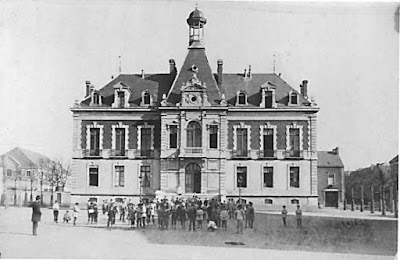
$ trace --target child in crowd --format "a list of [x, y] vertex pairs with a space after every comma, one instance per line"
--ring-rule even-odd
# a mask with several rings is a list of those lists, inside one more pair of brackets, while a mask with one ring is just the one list
[[71, 219], [71, 217], [68, 210], [67, 210], [65, 214], [64, 213], [63, 221], [64, 223], [68, 223]]
[[217, 226], [215, 222], [211, 220], [210, 220], [207, 227], [207, 230], [213, 232], [217, 229]]
[[226, 230], [227, 230], [227, 221], [229, 216], [228, 209], [227, 211], [226, 206], [223, 206], [221, 211], [220, 214], [221, 224], [221, 228], [222, 228]]

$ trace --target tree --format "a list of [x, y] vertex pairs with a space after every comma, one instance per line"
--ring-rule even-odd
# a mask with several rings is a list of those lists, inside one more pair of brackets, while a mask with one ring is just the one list
[[45, 184], [47, 180], [47, 177], [46, 177], [49, 171], [49, 168], [50, 160], [41, 158], [38, 162], [38, 178], [40, 182], [41, 200], [41, 204], [43, 207], [43, 184]]

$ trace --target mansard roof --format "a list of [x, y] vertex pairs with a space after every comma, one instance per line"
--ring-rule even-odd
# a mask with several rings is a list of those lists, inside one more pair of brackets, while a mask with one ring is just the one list
[[[141, 101], [141, 95], [143, 91], [148, 91], [154, 98], [156, 100], [156, 104], [159, 105], [163, 94], [167, 94], [170, 87], [174, 78], [174, 75], [168, 74], [153, 74], [145, 75], [142, 79], [142, 75], [136, 74], [121, 74], [115, 78], [99, 90], [101, 94], [104, 97], [102, 102], [103, 106], [111, 106], [114, 101], [114, 86], [119, 83], [128, 86], [131, 93], [130, 97], [129, 102], [132, 106], [139, 106]], [[86, 99], [80, 105], [89, 105], [91, 99]]]
[[274, 73], [262, 74], [251, 74], [251, 77], [244, 77], [243, 73], [239, 74], [223, 74], [222, 81], [221, 92], [225, 94], [225, 98], [229, 105], [235, 105], [236, 101], [236, 94], [240, 91], [244, 91], [247, 95], [248, 106], [260, 106], [262, 96], [261, 91], [261, 86], [266, 84], [271, 85], [271, 82], [275, 87], [275, 99], [278, 107], [286, 107], [288, 103], [289, 95], [290, 91], [296, 92], [299, 96], [299, 105], [307, 106], [311, 103], [308, 101], [294, 89], [290, 86], [280, 77]]
[[218, 105], [221, 99], [220, 91], [218, 87], [210, 66], [204, 49], [189, 49], [189, 50], [182, 67], [167, 97], [167, 101], [173, 104], [179, 103], [181, 100], [181, 87], [185, 84], [192, 79], [194, 73], [193, 68], [194, 65], [197, 70], [197, 77], [201, 82], [206, 84], [208, 100], [212, 105]]
[[337, 153], [333, 151], [318, 151], [318, 154], [317, 167], [336, 168], [344, 168], [344, 165], [338, 153]]

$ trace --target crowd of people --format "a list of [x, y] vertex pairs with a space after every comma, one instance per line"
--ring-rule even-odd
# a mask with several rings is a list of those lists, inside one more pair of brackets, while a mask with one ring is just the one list
[[[117, 218], [122, 222], [129, 222], [131, 228], [144, 228], [149, 224], [155, 225], [155, 215], [157, 220], [157, 227], [162, 230], [179, 228], [183, 229], [188, 228], [188, 231], [196, 231], [196, 229], [206, 229], [211, 232], [220, 229], [227, 230], [227, 223], [228, 219], [235, 219], [237, 223], [236, 228], [237, 233], [243, 233], [243, 227], [253, 228], [255, 214], [252, 202], [246, 204], [242, 204], [229, 199], [227, 203], [218, 201], [217, 199], [205, 200], [204, 201], [195, 196], [186, 200], [179, 198], [165, 199], [148, 202], [142, 202], [136, 205], [130, 201], [123, 200], [119, 202], [107, 201], [103, 201], [102, 212], [108, 215], [107, 228], [111, 229]], [[97, 212], [95, 209], [94, 213], [97, 220]]]

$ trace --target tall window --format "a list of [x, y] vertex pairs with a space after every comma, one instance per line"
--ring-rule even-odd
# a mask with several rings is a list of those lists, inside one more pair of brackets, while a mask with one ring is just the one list
[[90, 167], [89, 170], [89, 186], [98, 186], [98, 167]]
[[264, 167], [263, 178], [264, 176], [264, 187], [272, 188], [273, 186], [273, 167]]
[[115, 129], [116, 137], [116, 142], [115, 151], [115, 155], [120, 156], [124, 156], [125, 154], [125, 128], [117, 128]]
[[100, 101], [99, 97], [99, 93], [93, 93], [93, 104], [98, 105], [99, 103], [99, 99]]
[[290, 187], [294, 187], [298, 188], [299, 186], [299, 167], [290, 167]]
[[237, 187], [247, 188], [247, 167], [242, 167], [238, 166], [237, 169]]
[[210, 148], [218, 148], [218, 126], [216, 125], [211, 125], [209, 129], [210, 133], [209, 138], [209, 144]]
[[240, 92], [238, 95], [238, 104], [241, 105], [245, 105], [246, 103], [246, 94], [244, 92]]
[[247, 128], [239, 128], [235, 131], [237, 131], [237, 151], [236, 151], [238, 156], [247, 156], [248, 150], [248, 136]]
[[150, 165], [143, 165], [145, 166], [141, 166], [141, 171], [142, 183], [142, 187], [150, 187]]
[[31, 171], [29, 170], [26, 171], [26, 176], [29, 177], [31, 177]]
[[290, 100], [291, 98], [290, 102], [291, 104], [296, 105], [298, 104], [298, 97], [297, 93], [293, 92], [290, 94]]
[[271, 91], [266, 91], [265, 96], [265, 108], [272, 108], [273, 106], [273, 92]]
[[7, 177], [11, 177], [12, 175], [12, 170], [11, 169], [7, 169]]
[[187, 147], [201, 147], [201, 125], [197, 122], [193, 121], [189, 123], [187, 129]]
[[118, 165], [116, 166], [115, 167], [115, 186], [118, 187], [124, 187], [124, 166], [120, 166]]
[[143, 127], [145, 128], [141, 128], [141, 156], [150, 156], [151, 150], [152, 150], [151, 143], [152, 133], [152, 129], [148, 127]]
[[300, 156], [300, 137], [299, 133], [300, 133], [298, 128], [293, 128], [289, 129], [289, 131], [290, 136], [289, 139], [289, 143], [290, 147], [289, 148], [291, 155], [292, 156], [296, 157]]
[[100, 144], [99, 146], [100, 140], [100, 128], [90, 128], [90, 155], [93, 155], [98, 156], [100, 152], [99, 150], [100, 148]]
[[169, 128], [169, 148], [177, 148], [178, 131], [178, 129], [177, 125], [170, 125]]
[[270, 128], [267, 128], [263, 130], [263, 149], [264, 149], [263, 153], [264, 157], [273, 157], [274, 155], [274, 129]]
[[120, 108], [124, 108], [125, 104], [125, 93], [122, 91], [118, 91], [119, 107]]
[[328, 176], [328, 185], [334, 185], [334, 174], [332, 173], [331, 172]]
[[143, 95], [143, 104], [148, 105], [150, 105], [151, 100], [150, 95], [149, 93], [145, 92]]

